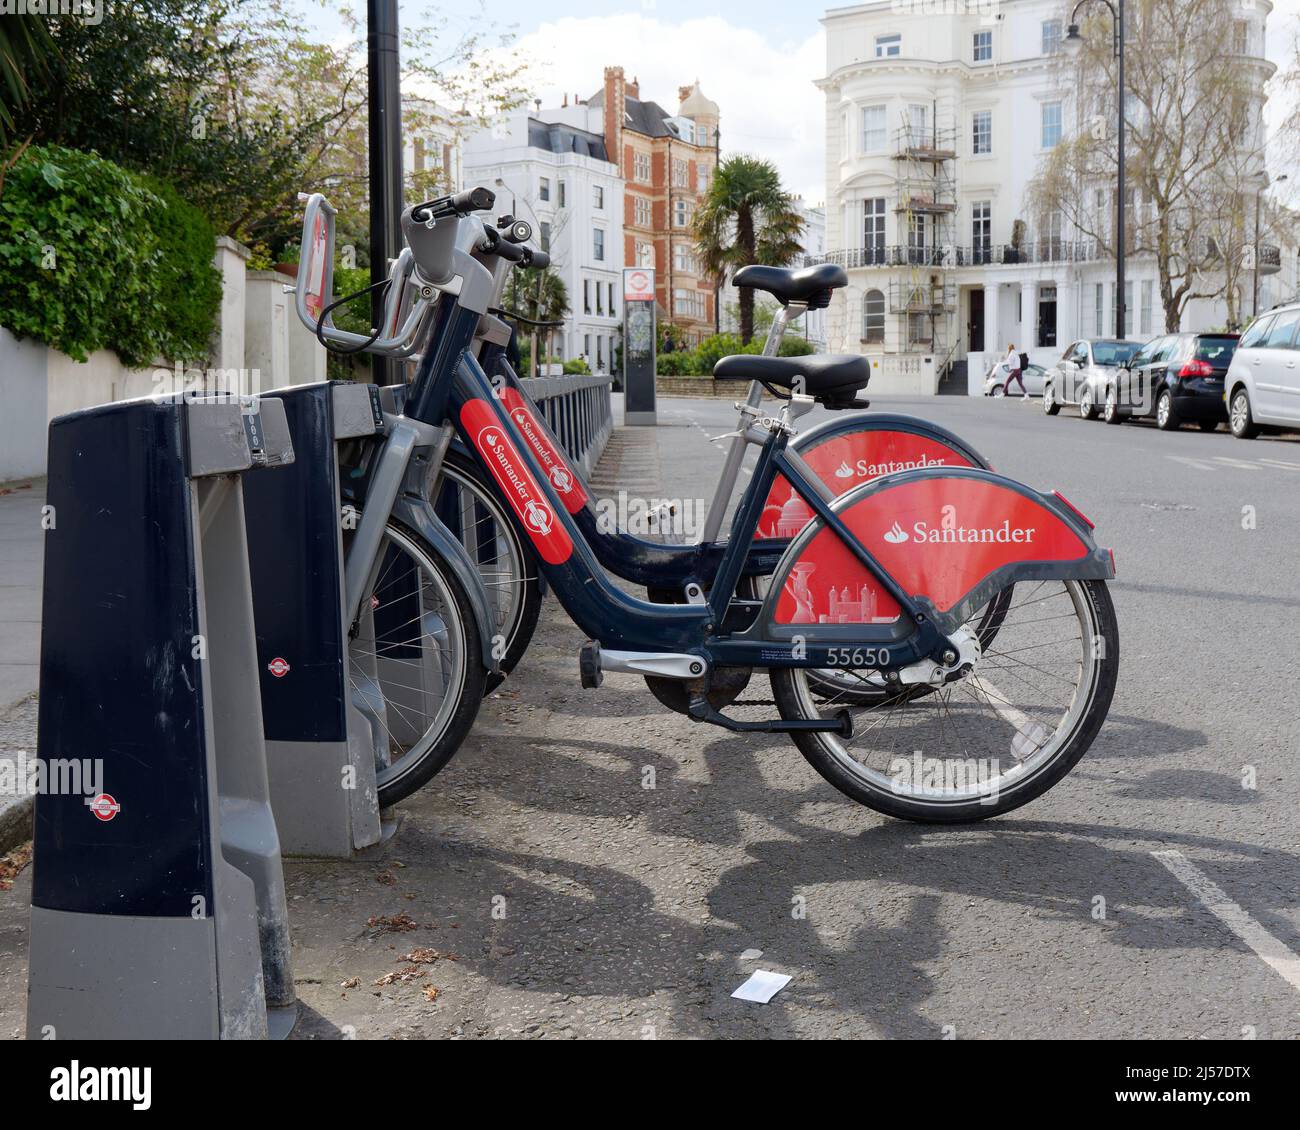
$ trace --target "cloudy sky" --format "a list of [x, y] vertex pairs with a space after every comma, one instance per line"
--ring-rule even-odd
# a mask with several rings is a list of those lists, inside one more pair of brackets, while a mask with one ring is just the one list
[[[469, 0], [455, 23], [495, 34], [512, 29], [516, 47], [530, 60], [533, 92], [547, 105], [558, 104], [564, 93], [588, 96], [601, 87], [604, 66], [617, 64], [639, 79], [642, 95], [674, 109], [678, 86], [700, 78], [704, 92], [721, 105], [723, 150], [755, 152], [776, 161], [789, 188], [814, 202], [824, 200], [823, 98], [812, 82], [823, 74], [825, 57], [820, 5], [776, 0], [599, 0]], [[1300, 28], [1300, 0], [1275, 0], [1268, 38], [1268, 56], [1282, 68], [1294, 53], [1293, 43]], [[1277, 92], [1269, 103], [1267, 118], [1273, 127], [1297, 108]], [[426, 10], [425, 4], [402, 0], [402, 20], [414, 21]], [[322, 38], [338, 33], [332, 20], [318, 21]], [[320, 12], [312, 0], [298, 0], [307, 11]], [[1277, 156], [1271, 160], [1274, 174], [1282, 170]]]

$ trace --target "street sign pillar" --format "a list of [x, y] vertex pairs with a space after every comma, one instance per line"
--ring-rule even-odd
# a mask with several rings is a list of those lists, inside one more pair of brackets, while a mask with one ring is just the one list
[[279, 843], [268, 797], [242, 495], [242, 472], [293, 461], [282, 406], [245, 397], [124, 401], [57, 418], [50, 424], [38, 750], [45, 766], [80, 766], [83, 788], [50, 790], [36, 795], [27, 1031], [30, 1038], [256, 1038], [286, 1032], [296, 1014]]
[[654, 426], [656, 422], [656, 357], [657, 335], [654, 269], [637, 267], [624, 269], [624, 325], [623, 358], [624, 424]]

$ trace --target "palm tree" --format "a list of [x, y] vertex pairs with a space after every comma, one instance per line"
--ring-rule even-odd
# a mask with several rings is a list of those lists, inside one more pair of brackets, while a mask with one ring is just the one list
[[[569, 302], [566, 285], [559, 275], [548, 269], [513, 270], [505, 291], [505, 304], [508, 311], [535, 322], [546, 323], [563, 323], [569, 312]], [[550, 357], [555, 324], [531, 328], [531, 363], [532, 375], [539, 375], [541, 360], [538, 348], [539, 328], [544, 335], [544, 355]]]
[[33, 81], [44, 75], [57, 49], [41, 15], [9, 16], [0, 22], [0, 148], [7, 149], [13, 140], [16, 113], [33, 95]]
[[[804, 224], [791, 195], [783, 189], [774, 163], [747, 155], [735, 155], [720, 163], [705, 199], [696, 214], [694, 229], [699, 257], [718, 287], [728, 274], [751, 262], [781, 267], [791, 264], [804, 250], [799, 240]], [[741, 289], [739, 296], [741, 338], [747, 344], [754, 334], [754, 298], [752, 289]]]

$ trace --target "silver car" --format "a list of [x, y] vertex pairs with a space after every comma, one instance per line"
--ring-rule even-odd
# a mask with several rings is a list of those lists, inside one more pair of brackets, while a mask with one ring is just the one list
[[1074, 342], [1067, 348], [1058, 362], [1047, 371], [1043, 391], [1043, 411], [1049, 415], [1056, 415], [1063, 405], [1077, 405], [1080, 417], [1089, 420], [1095, 419], [1104, 400], [1106, 387], [1115, 377], [1120, 366], [1131, 358], [1140, 349], [1140, 343], [1113, 339], [1083, 339]]
[[1241, 337], [1224, 380], [1224, 394], [1231, 432], [1239, 438], [1253, 438], [1264, 427], [1300, 431], [1300, 339], [1296, 336], [1300, 321], [1300, 304], [1289, 304], [1258, 317]]

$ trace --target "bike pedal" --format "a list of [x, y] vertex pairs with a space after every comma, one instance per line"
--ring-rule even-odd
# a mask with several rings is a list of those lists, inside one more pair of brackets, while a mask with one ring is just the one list
[[580, 683], [584, 689], [595, 689], [601, 687], [603, 680], [600, 658], [600, 644], [594, 640], [590, 640], [581, 647], [579, 655]]

